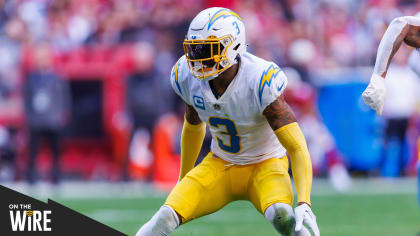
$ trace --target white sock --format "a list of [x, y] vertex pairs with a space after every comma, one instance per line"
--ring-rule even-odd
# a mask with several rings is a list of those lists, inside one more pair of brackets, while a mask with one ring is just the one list
[[173, 231], [179, 226], [179, 221], [178, 216], [174, 210], [169, 206], [163, 205], [148, 222], [141, 227], [135, 236], [164, 236], [169, 235]]

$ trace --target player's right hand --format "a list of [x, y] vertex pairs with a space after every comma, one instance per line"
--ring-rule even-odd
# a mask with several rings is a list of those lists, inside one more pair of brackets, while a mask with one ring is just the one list
[[368, 86], [363, 93], [362, 96], [363, 99], [366, 104], [376, 111], [377, 114], [380, 115], [382, 114], [386, 94], [385, 79], [379, 75], [375, 74], [373, 74], [371, 78], [370, 82]]
[[302, 229], [304, 224], [313, 232], [314, 236], [320, 236], [320, 232], [316, 222], [316, 217], [312, 211], [310, 206], [308, 204], [304, 203], [295, 208], [296, 224], [295, 231], [299, 233]]

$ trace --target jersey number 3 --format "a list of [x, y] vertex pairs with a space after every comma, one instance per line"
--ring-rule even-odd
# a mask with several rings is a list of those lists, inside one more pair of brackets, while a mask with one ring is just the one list
[[224, 126], [224, 131], [221, 131], [220, 134], [229, 136], [230, 140], [230, 145], [226, 145], [221, 138], [217, 137], [216, 136], [218, 143], [219, 147], [223, 150], [230, 153], [237, 153], [241, 150], [240, 143], [240, 136], [237, 136], [237, 130], [235, 124], [232, 120], [226, 118], [210, 117], [209, 120], [209, 124], [214, 127], [218, 128], [218, 129], [223, 127], [220, 126]]

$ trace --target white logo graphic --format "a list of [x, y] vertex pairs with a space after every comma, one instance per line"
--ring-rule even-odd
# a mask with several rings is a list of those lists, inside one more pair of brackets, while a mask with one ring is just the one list
[[51, 210], [46, 210], [42, 211], [38, 210], [31, 210], [31, 204], [10, 204], [9, 206], [10, 212], [10, 216], [12, 231], [51, 231]]

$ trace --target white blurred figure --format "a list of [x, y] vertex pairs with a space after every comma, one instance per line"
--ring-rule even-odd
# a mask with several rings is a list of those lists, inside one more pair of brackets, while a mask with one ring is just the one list
[[404, 143], [406, 139], [406, 133], [410, 117], [415, 113], [416, 105], [418, 103], [420, 96], [420, 81], [407, 64], [408, 51], [407, 47], [401, 47], [400, 49], [394, 57], [393, 63], [390, 65], [385, 85], [387, 92], [383, 113], [387, 122], [384, 148], [385, 152], [384, 159], [381, 171], [383, 176], [396, 177], [402, 174], [405, 167], [406, 161], [404, 157]]
[[408, 60], [408, 64], [412, 71], [416, 73], [417, 77], [420, 78], [420, 52], [417, 48], [417, 50], [413, 50], [410, 55]]
[[46, 1], [29, 1], [22, 1], [22, 4], [19, 6], [17, 14], [21, 20], [25, 21], [25, 24], [31, 26], [27, 28], [27, 29], [35, 40], [39, 40], [44, 38], [48, 29], [45, 14], [46, 14], [47, 6]]
[[[387, 96], [385, 100], [385, 104], [383, 114], [388, 119], [398, 119], [403, 118], [408, 119], [415, 111], [416, 104], [420, 96], [420, 81], [407, 64], [407, 48], [403, 46], [394, 58], [394, 63], [391, 64], [385, 84], [387, 91]], [[420, 59], [415, 66], [420, 67]], [[415, 50], [412, 54], [418, 54]]]

